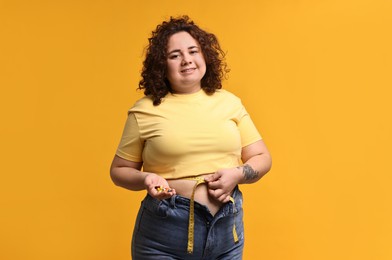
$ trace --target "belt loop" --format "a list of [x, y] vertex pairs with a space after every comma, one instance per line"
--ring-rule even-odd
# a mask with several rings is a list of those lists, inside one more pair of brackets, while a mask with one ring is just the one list
[[173, 195], [170, 199], [170, 205], [172, 208], [176, 208], [176, 201], [175, 203], [177, 195]]

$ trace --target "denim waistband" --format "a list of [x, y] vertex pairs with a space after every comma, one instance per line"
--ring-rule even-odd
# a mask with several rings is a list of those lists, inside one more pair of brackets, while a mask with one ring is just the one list
[[[233, 191], [231, 197], [235, 200], [235, 204], [229, 203], [224, 204], [221, 208], [217, 213], [218, 214], [223, 214], [223, 216], [235, 213], [239, 211], [241, 209], [242, 205], [242, 195], [237, 185]], [[165, 200], [170, 206], [175, 208], [177, 204], [178, 205], [189, 207], [191, 202], [191, 199], [184, 197], [180, 195], [173, 195], [172, 197]], [[210, 211], [207, 206], [196, 201], [194, 201], [194, 209], [202, 212], [206, 212], [210, 213]]]
[[[191, 200], [187, 198], [180, 195], [174, 195], [170, 198], [161, 201], [152, 197], [148, 193], [144, 199], [144, 206], [151, 209], [159, 207], [162, 203], [166, 204], [171, 207], [174, 208], [179, 205], [185, 206], [189, 208]], [[220, 210], [224, 215], [235, 213], [242, 208], [242, 194], [237, 185], [233, 192], [231, 196], [235, 199], [235, 208], [231, 207], [234, 204], [230, 203], [224, 204]], [[194, 201], [195, 210], [206, 212], [210, 213], [210, 212], [207, 206], [196, 201]]]

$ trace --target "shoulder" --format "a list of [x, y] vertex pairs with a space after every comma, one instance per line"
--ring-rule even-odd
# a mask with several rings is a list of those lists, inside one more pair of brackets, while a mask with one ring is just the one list
[[135, 102], [133, 106], [129, 109], [129, 112], [139, 112], [147, 110], [147, 111], [152, 109], [154, 107], [153, 102], [151, 98], [147, 96], [144, 96]]
[[239, 97], [232, 93], [228, 91], [223, 89], [219, 89], [212, 95], [214, 96], [219, 99], [220, 99], [225, 102], [236, 103], [241, 103], [241, 99]]

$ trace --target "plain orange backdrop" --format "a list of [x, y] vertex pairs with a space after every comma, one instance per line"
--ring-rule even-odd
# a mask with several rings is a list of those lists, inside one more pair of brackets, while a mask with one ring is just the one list
[[227, 59], [231, 72], [223, 87], [241, 97], [272, 153], [273, 165], [272, 171], [256, 184], [242, 186], [245, 198], [246, 245], [244, 259], [293, 260], [367, 259], [392, 260], [392, 191], [391, 187], [392, 79], [392, 2], [385, 0], [340, 0], [186, 1], [64, 0], [54, 1], [0, 0], [0, 7], [0, 147], [1, 151], [0, 212], [0, 259], [61, 260], [130, 260], [130, 242], [135, 216], [144, 192], [130, 192], [114, 186], [109, 177], [109, 167], [121, 134], [128, 108], [143, 94], [135, 90], [139, 80], [144, 47], [151, 32], [157, 24], [173, 15], [188, 14], [202, 27], [216, 34], [227, 53]]

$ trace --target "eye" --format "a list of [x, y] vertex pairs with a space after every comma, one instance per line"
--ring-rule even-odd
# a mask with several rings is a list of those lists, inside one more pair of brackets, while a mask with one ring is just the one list
[[192, 54], [196, 54], [200, 52], [197, 50], [191, 50], [190, 53], [190, 54], [194, 55]]
[[173, 54], [169, 56], [169, 59], [176, 59], [180, 57], [181, 56], [177, 54]]

